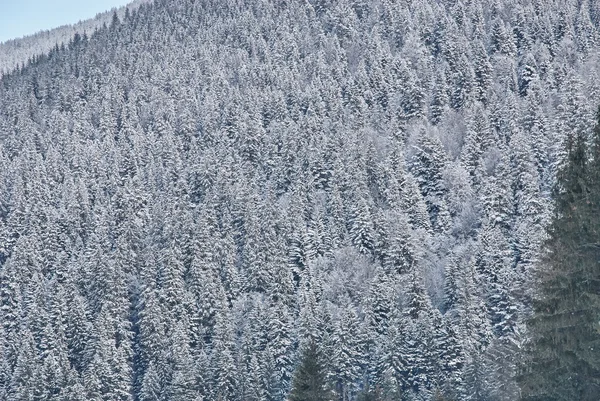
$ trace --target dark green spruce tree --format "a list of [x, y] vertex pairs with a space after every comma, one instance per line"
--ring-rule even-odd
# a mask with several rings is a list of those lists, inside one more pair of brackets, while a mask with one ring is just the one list
[[550, 227], [546, 253], [537, 276], [538, 285], [533, 304], [534, 312], [528, 323], [530, 339], [524, 364], [518, 378], [521, 386], [521, 400], [526, 401], [597, 401], [600, 394], [600, 110], [591, 143], [586, 132], [581, 132], [568, 137], [566, 163], [558, 172], [555, 193], [555, 214]]
[[331, 400], [330, 394], [325, 380], [326, 374], [324, 367], [320, 359], [318, 347], [314, 341], [310, 341], [305, 348], [302, 354], [302, 358], [293, 378], [293, 387], [289, 397], [289, 401], [327, 401]]

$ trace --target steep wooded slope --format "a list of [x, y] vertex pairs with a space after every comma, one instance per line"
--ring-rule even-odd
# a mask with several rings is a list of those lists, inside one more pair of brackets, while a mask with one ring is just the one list
[[325, 357], [328, 386], [339, 399], [355, 399], [363, 388], [377, 389], [384, 399], [430, 400], [443, 393], [448, 399], [515, 400], [517, 391], [513, 376], [530, 296], [528, 278], [536, 260], [550, 211], [550, 190], [566, 133], [590, 130], [598, 96], [598, 1], [509, 1], [400, 1], [322, 0], [314, 1], [174, 0], [145, 5], [125, 18], [0, 80], [0, 399], [10, 399], [127, 400], [285, 400], [301, 348], [313, 340]]

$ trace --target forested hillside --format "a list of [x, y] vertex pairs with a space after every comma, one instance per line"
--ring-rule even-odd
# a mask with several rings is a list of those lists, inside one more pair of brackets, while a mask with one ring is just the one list
[[0, 78], [0, 400], [232, 400], [286, 400], [301, 370], [322, 369], [322, 400], [518, 400], [520, 391], [516, 378], [534, 294], [532, 279], [553, 213], [552, 187], [567, 158], [569, 138], [591, 136], [600, 92], [600, 1], [588, 0], [157, 0], [113, 20], [111, 24]]
[[[0, 76], [26, 64], [39, 56], [45, 55], [51, 50], [56, 47], [66, 46], [74, 37], [77, 33], [81, 36], [91, 34], [101, 27], [110, 24], [114, 11], [108, 11], [103, 13], [98, 14], [95, 18], [78, 22], [71, 25], [67, 25], [48, 30], [38, 32], [38, 33], [21, 38], [12, 39], [4, 42], [0, 42]], [[140, 4], [152, 2], [150, 0], [134, 0], [126, 7], [121, 7], [116, 10], [118, 17], [123, 18], [127, 10], [135, 10]]]

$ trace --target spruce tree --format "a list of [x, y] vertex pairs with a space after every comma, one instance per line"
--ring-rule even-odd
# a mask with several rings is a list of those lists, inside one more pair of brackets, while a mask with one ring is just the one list
[[600, 306], [600, 233], [597, 228], [600, 220], [597, 210], [600, 181], [598, 181], [598, 147], [600, 132], [600, 112], [590, 152], [586, 132], [580, 132], [567, 138], [566, 149], [566, 161], [558, 173], [555, 191], [555, 215], [551, 224], [547, 244], [547, 253], [538, 275], [538, 290], [533, 304], [534, 314], [528, 323], [530, 334], [527, 363], [523, 368], [519, 378], [522, 391], [522, 400], [544, 400], [548, 401], [577, 400], [596, 400], [600, 391], [600, 328], [599, 324]]
[[331, 398], [326, 386], [325, 377], [325, 370], [321, 362], [318, 348], [315, 342], [311, 341], [304, 350], [300, 364], [297, 369], [293, 379], [293, 387], [289, 397], [289, 401], [327, 401]]

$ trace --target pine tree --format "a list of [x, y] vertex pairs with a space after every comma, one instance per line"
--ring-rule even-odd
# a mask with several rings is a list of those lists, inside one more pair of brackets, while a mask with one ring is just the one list
[[362, 348], [360, 333], [360, 325], [356, 314], [352, 309], [350, 302], [345, 301], [345, 310], [336, 323], [332, 336], [333, 347], [331, 356], [335, 370], [336, 389], [340, 399], [344, 401], [352, 399], [356, 389], [358, 380], [361, 374], [361, 367], [365, 358], [362, 354]]
[[409, 166], [410, 170], [418, 184], [427, 204], [431, 222], [434, 228], [443, 231], [446, 221], [448, 211], [446, 206], [445, 197], [447, 190], [444, 185], [443, 172], [447, 163], [447, 155], [439, 138], [429, 135], [423, 130], [419, 134]]
[[327, 389], [325, 378], [325, 370], [321, 360], [321, 356], [316, 343], [314, 341], [310, 341], [303, 352], [301, 361], [295, 373], [293, 380], [293, 387], [289, 397], [289, 401], [327, 401], [331, 400], [330, 393]]
[[529, 53], [524, 56], [520, 62], [519, 71], [519, 94], [522, 96], [526, 96], [529, 88], [532, 82], [539, 79], [536, 62], [535, 59], [531, 53]]
[[584, 132], [569, 133], [566, 143], [566, 160], [558, 175], [555, 190], [555, 214], [549, 230], [548, 251], [537, 274], [538, 287], [533, 306], [535, 311], [528, 323], [530, 338], [527, 350], [528, 359], [519, 377], [523, 400], [595, 400], [600, 392], [600, 333], [598, 319], [600, 308], [600, 270], [598, 245], [600, 241], [598, 229], [597, 196], [599, 192], [597, 146], [600, 133], [600, 111], [594, 135], [594, 142], [591, 153]]
[[211, 398], [217, 400], [227, 400], [234, 399], [238, 386], [239, 377], [236, 368], [234, 356], [234, 330], [229, 312], [226, 310], [217, 316], [215, 330], [215, 334], [212, 347], [211, 370], [211, 379], [212, 393]]
[[268, 325], [266, 336], [266, 352], [273, 362], [271, 371], [269, 373], [272, 384], [269, 389], [268, 399], [281, 400], [289, 390], [293, 371], [293, 344], [290, 331], [290, 319], [288, 310], [280, 299], [273, 305], [269, 305], [270, 312], [267, 317]]
[[351, 216], [351, 223], [349, 231], [353, 245], [362, 253], [369, 253], [373, 250], [375, 243], [375, 234], [369, 206], [366, 200], [361, 197], [352, 205]]
[[476, 40], [473, 50], [475, 81], [475, 95], [476, 99], [487, 104], [488, 96], [488, 91], [491, 85], [492, 80], [493, 68], [489, 60], [488, 54], [481, 40]]
[[438, 124], [447, 112], [449, 108], [449, 102], [447, 78], [444, 69], [440, 68], [440, 70], [436, 76], [435, 85], [433, 90], [433, 94], [430, 106], [430, 116], [433, 124]]

